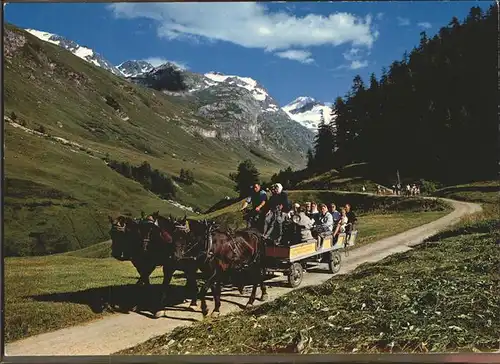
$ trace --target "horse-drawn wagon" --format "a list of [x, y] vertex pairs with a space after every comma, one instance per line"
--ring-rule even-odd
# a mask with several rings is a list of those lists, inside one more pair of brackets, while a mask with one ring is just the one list
[[335, 241], [332, 234], [322, 234], [315, 239], [286, 246], [266, 246], [265, 257], [265, 267], [267, 272], [281, 272], [287, 275], [289, 284], [293, 288], [298, 287], [302, 282], [304, 270], [310, 265], [317, 266], [321, 263], [328, 263], [329, 273], [334, 274], [340, 270], [341, 266], [341, 251], [354, 245], [357, 235], [357, 229], [348, 234], [344, 233], [339, 234], [337, 241]]

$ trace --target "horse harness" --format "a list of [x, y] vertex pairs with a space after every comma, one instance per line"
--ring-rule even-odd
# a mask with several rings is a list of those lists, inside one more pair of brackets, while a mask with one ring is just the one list
[[[190, 256], [186, 257], [186, 254], [193, 250], [199, 243], [197, 239], [194, 239], [194, 242], [187, 246], [187, 249], [183, 252], [183, 256], [182, 259], [190, 259], [195, 260], [201, 255], [200, 253], [196, 256]], [[184, 225], [175, 225], [175, 228], [188, 234], [189, 234], [190, 231], [188, 226]], [[186, 242], [190, 242], [192, 240], [190, 239], [186, 239]], [[211, 235], [209, 235], [209, 239], [211, 242]]]
[[[249, 263], [244, 263], [240, 266], [235, 269], [239, 270], [243, 270], [248, 267], [254, 265], [259, 257], [260, 257], [262, 251], [257, 243], [256, 249], [257, 247], [256, 251], [252, 254], [252, 259]], [[229, 244], [235, 256], [239, 256], [238, 255], [237, 253], [241, 253], [241, 250], [235, 240], [233, 236], [228, 232], [225, 234], [231, 238], [229, 239], [231, 239]], [[248, 246], [253, 250], [253, 248], [245, 240], [245, 244]], [[257, 236], [257, 235], [251, 232], [247, 231], [247, 233]]]

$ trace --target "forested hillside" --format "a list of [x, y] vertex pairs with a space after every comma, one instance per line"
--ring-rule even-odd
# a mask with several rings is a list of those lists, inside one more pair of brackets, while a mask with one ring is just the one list
[[432, 38], [422, 31], [419, 45], [383, 71], [379, 80], [373, 73], [367, 83], [358, 76], [354, 78], [352, 87], [346, 95], [335, 100], [336, 126], [322, 125], [317, 137], [314, 153], [310, 155], [309, 171], [316, 174], [353, 163], [368, 162], [373, 169], [383, 169], [395, 174], [398, 168], [402, 175], [417, 177], [449, 184], [495, 178], [497, 169], [498, 151], [498, 93], [496, 67], [498, 46], [497, 17], [498, 6], [492, 5], [486, 12], [478, 7], [472, 7], [467, 17], [461, 22], [455, 17]]

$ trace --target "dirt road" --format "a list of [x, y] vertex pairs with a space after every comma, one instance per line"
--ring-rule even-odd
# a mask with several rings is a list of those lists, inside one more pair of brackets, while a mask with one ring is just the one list
[[[187, 325], [203, 318], [199, 307], [193, 311], [188, 308], [186, 303], [166, 309], [164, 317], [153, 319], [136, 313], [124, 314], [118, 314], [83, 325], [64, 329], [31, 337], [6, 345], [5, 351], [7, 356], [66, 355], [107, 355], [134, 346], [151, 338], [168, 332], [181, 325]], [[348, 258], [342, 255], [343, 261], [342, 268], [338, 274], [343, 274], [353, 270], [359, 265], [366, 262], [375, 262], [395, 253], [406, 251], [426, 238], [455, 223], [464, 215], [473, 213], [481, 210], [481, 206], [477, 204], [448, 200], [453, 206], [455, 211], [435, 221], [396, 235], [350, 251]], [[237, 291], [227, 291], [223, 292], [221, 314], [225, 314], [240, 309], [247, 302], [249, 293], [245, 292], [242, 297]], [[291, 288], [285, 287], [286, 279], [282, 277], [277, 277], [270, 282], [278, 282], [267, 289], [270, 301], [289, 292]], [[320, 284], [332, 276], [326, 272], [326, 266], [324, 272], [310, 272], [305, 274], [301, 287]], [[212, 302], [208, 301], [210, 310]]]

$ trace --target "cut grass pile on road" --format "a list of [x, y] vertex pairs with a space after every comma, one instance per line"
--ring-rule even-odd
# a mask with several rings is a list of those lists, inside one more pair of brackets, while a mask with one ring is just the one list
[[[107, 310], [102, 311], [102, 306], [117, 304], [124, 307], [131, 307], [130, 299], [134, 297], [133, 287], [129, 286], [136, 283], [138, 275], [130, 262], [119, 262], [109, 257], [110, 253], [110, 243], [106, 242], [75, 251], [58, 255], [41, 257], [5, 258], [6, 315], [6, 339], [10, 341], [96, 319], [107, 313]], [[446, 214], [449, 210], [445, 204], [437, 203], [434, 207], [439, 211], [417, 212], [402, 212], [394, 214], [364, 214], [360, 216], [358, 246], [398, 233], [434, 220]], [[162, 278], [161, 269], [157, 269], [152, 276], [152, 283], [160, 283]], [[173, 283], [184, 285], [184, 279], [179, 279]], [[157, 286], [152, 301], [158, 293]], [[111, 286], [114, 293], [110, 293]], [[227, 208], [224, 213], [228, 213]]]
[[500, 326], [500, 298], [498, 294], [500, 257], [498, 253], [500, 232], [495, 205], [485, 205], [483, 212], [436, 236], [411, 251], [393, 255], [379, 262], [363, 264], [350, 274], [334, 277], [321, 285], [296, 290], [272, 302], [264, 304], [250, 311], [236, 313], [175, 330], [169, 334], [158, 337], [117, 354], [155, 355], [176, 354], [229, 354], [288, 353], [404, 352], [481, 351], [498, 350]]

